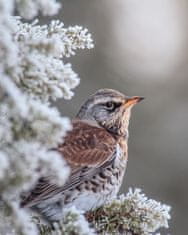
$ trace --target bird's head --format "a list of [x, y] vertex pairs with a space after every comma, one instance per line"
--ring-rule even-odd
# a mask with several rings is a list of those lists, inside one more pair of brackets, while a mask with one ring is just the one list
[[115, 90], [111, 89], [101, 89], [89, 97], [87, 101], [82, 105], [77, 115], [78, 119], [96, 121], [99, 125], [108, 130], [108, 131], [117, 135], [123, 136], [128, 133], [128, 128], [131, 112], [132, 107], [139, 102], [145, 98], [138, 96], [129, 97]]

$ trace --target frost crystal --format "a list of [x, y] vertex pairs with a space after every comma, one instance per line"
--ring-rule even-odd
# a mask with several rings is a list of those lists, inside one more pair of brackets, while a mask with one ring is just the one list
[[18, 11], [21, 16], [27, 19], [31, 19], [36, 16], [38, 15], [39, 11], [44, 15], [53, 15], [57, 13], [60, 7], [60, 4], [55, 0], [15, 0], [16, 6]]
[[126, 195], [122, 195], [118, 198], [113, 200], [102, 207], [92, 212], [92, 211], [87, 214], [88, 219], [96, 228], [99, 234], [103, 234], [104, 232], [108, 234], [127, 234], [150, 235], [154, 233], [161, 227], [168, 228], [168, 221], [170, 218], [169, 210], [170, 212], [170, 207], [166, 205], [151, 199], [149, 199], [142, 193], [140, 189], [134, 189], [136, 190], [129, 189], [129, 191]]
[[64, 216], [60, 224], [61, 225], [53, 225], [57, 230], [53, 233], [49, 227], [40, 223], [38, 223], [40, 230], [40, 234], [51, 235], [63, 235], [67, 234], [84, 235], [96, 234], [101, 235], [123, 235], [150, 235], [154, 234], [157, 235], [161, 235], [157, 231], [161, 228], [168, 228], [168, 221], [170, 218], [170, 213], [169, 215], [170, 208], [169, 206], [162, 204], [154, 200], [149, 199], [142, 193], [140, 189], [134, 189], [136, 190], [129, 189], [129, 191], [126, 195], [122, 195], [109, 202], [105, 205], [100, 208], [85, 213], [84, 215], [74, 207], [64, 210]]
[[69, 234], [86, 235], [94, 235], [94, 230], [92, 229], [91, 228], [89, 224], [86, 220], [82, 212], [78, 210], [74, 207], [73, 207], [66, 210], [65, 209], [65, 214], [63, 219], [62, 222], [62, 228], [61, 233], [64, 234]]
[[40, 235], [68, 235], [72, 234], [77, 235], [96, 235], [95, 231], [88, 222], [85, 217], [82, 211], [78, 210], [73, 206], [71, 208], [65, 209], [64, 210], [64, 214], [62, 220], [58, 223], [54, 223], [53, 226], [55, 229], [55, 231], [52, 231], [52, 230], [48, 225], [44, 224], [41, 223], [40, 219], [39, 219], [35, 217], [35, 222], [37, 225], [39, 229], [40, 233]]
[[[59, 98], [64, 98], [69, 99], [74, 95], [73, 90], [79, 83], [79, 77], [72, 69], [71, 64], [63, 62], [64, 58], [75, 54], [76, 49], [93, 48], [91, 36], [86, 30], [81, 27], [77, 26], [65, 28], [62, 22], [58, 21], [53, 21], [48, 25], [39, 25], [37, 19], [30, 23], [23, 23], [20, 17], [12, 17], [15, 10], [23, 17], [31, 19], [40, 12], [44, 15], [51, 15], [56, 13], [61, 5], [54, 0], [1, 0], [0, 3], [0, 163], [0, 234], [37, 234], [36, 226], [30, 220], [29, 214], [24, 210], [19, 207], [21, 193], [26, 190], [30, 189], [37, 181], [42, 176], [50, 175], [56, 184], [61, 185], [65, 182], [69, 174], [69, 169], [66, 163], [58, 152], [50, 150], [58, 145], [62, 141], [67, 131], [71, 129], [71, 125], [69, 119], [61, 116], [57, 109], [51, 106], [50, 101]], [[8, 212], [8, 220], [4, 215]]]
[[78, 75], [73, 71], [70, 64], [65, 64], [62, 59], [71, 55], [74, 55], [76, 49], [92, 48], [93, 46], [91, 35], [87, 33], [87, 30], [79, 26], [64, 28], [64, 24], [59, 21], [52, 21], [50, 25], [39, 26], [35, 20], [32, 24], [22, 23], [18, 18], [16, 21], [17, 28], [14, 34], [14, 39], [18, 46], [20, 53], [19, 60], [18, 58], [19, 69], [12, 74], [12, 77], [20, 88], [24, 91], [28, 93], [33, 97], [37, 97], [44, 100], [60, 98], [64, 98], [68, 99], [72, 97], [73, 94], [72, 89], [76, 87], [79, 83]]

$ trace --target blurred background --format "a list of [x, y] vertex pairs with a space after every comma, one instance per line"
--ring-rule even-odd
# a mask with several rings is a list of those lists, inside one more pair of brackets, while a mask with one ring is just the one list
[[147, 196], [172, 206], [172, 218], [169, 231], [161, 234], [187, 234], [188, 185], [188, 78], [188, 1], [184, 0], [94, 0], [64, 0], [62, 11], [56, 18], [62, 19], [66, 26], [78, 24], [88, 28], [92, 34], [95, 44], [95, 49], [80, 51], [76, 56], [71, 58], [73, 68], [81, 78], [81, 82], [75, 93], [74, 98], [70, 101], [61, 101], [57, 104], [64, 115], [74, 117], [82, 102], [97, 89], [106, 87], [117, 89], [128, 95], [138, 95], [145, 96], [146, 100], [137, 106], [133, 111], [130, 127], [129, 150], [129, 160], [125, 180], [121, 191], [126, 192], [129, 187], [140, 187]]

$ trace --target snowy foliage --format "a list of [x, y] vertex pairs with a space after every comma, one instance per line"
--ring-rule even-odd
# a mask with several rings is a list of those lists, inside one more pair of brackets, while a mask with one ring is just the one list
[[30, 216], [29, 215], [26, 211], [20, 209], [19, 204], [15, 201], [5, 200], [2, 206], [0, 205], [1, 212], [0, 215], [0, 234], [5, 235], [24, 235], [26, 234], [37, 235], [38, 233], [37, 227], [35, 225], [31, 220]]
[[[39, 13], [46, 15], [51, 15], [56, 13], [61, 5], [54, 0], [1, 0], [0, 4], [0, 115], [0, 202], [2, 209], [0, 211], [0, 234], [5, 234], [5, 230], [9, 234], [37, 234], [37, 231], [27, 212], [19, 208], [20, 196], [22, 192], [31, 188], [41, 176], [48, 175], [52, 176], [57, 184], [62, 185], [65, 181], [69, 174], [69, 168], [58, 153], [49, 150], [60, 142], [71, 127], [69, 119], [61, 116], [57, 109], [51, 105], [50, 101], [59, 98], [63, 98], [70, 99], [73, 95], [73, 90], [79, 83], [79, 76], [72, 70], [71, 65], [64, 62], [64, 57], [68, 57], [75, 54], [76, 49], [93, 48], [91, 36], [86, 30], [79, 26], [65, 28], [62, 22], [58, 21], [53, 21], [48, 25], [39, 25], [37, 19], [30, 23], [22, 22], [21, 17], [13, 17], [14, 11], [27, 19], [31, 19]], [[8, 211], [9, 217], [8, 221], [4, 217], [4, 211]]]
[[64, 28], [63, 22], [57, 21], [53, 21], [48, 25], [39, 26], [35, 20], [32, 24], [23, 23], [19, 20], [16, 21], [18, 27], [14, 35], [14, 39], [18, 45], [20, 54], [18, 63], [20, 69], [13, 73], [13, 77], [17, 85], [24, 91], [28, 93], [32, 96], [34, 96], [44, 100], [60, 98], [70, 99], [74, 93], [70, 90], [74, 88], [79, 84], [79, 79], [76, 73], [72, 69], [70, 64], [65, 64], [62, 59], [71, 55], [74, 55], [76, 49], [92, 48], [93, 46], [91, 36], [86, 30], [79, 26]]
[[91, 229], [89, 224], [86, 220], [83, 214], [74, 207], [71, 208], [66, 210], [65, 209], [65, 214], [63, 219], [62, 222], [62, 233], [65, 234], [71, 234], [75, 233], [81, 235], [88, 235], [88, 234], [92, 235], [94, 234], [94, 230]]
[[73, 207], [64, 210], [64, 214], [62, 219], [60, 223], [54, 223], [53, 225], [55, 229], [55, 231], [53, 230], [47, 225], [41, 223], [40, 219], [39, 219], [35, 217], [36, 223], [39, 229], [40, 233], [40, 235], [68, 235], [72, 234], [77, 235], [92, 235], [96, 234], [94, 230], [85, 218], [83, 212], [78, 210], [73, 206]]
[[138, 189], [133, 190], [129, 188], [129, 192], [125, 195], [122, 195], [118, 198], [112, 201], [100, 208], [92, 212], [89, 212], [87, 215], [88, 220], [94, 225], [99, 234], [128, 234], [149, 235], [154, 234], [158, 229], [163, 227], [168, 229], [168, 221], [170, 218], [169, 210], [170, 212], [170, 207], [166, 205], [151, 199], [149, 199]]
[[57, 234], [62, 235], [66, 234], [85, 235], [97, 234], [99, 235], [114, 234], [118, 235], [122, 234], [127, 235], [149, 235], [154, 234], [159, 235], [158, 230], [161, 228], [168, 228], [168, 221], [170, 218], [169, 210], [170, 212], [170, 207], [166, 205], [151, 199], [149, 199], [138, 189], [134, 190], [130, 189], [126, 195], [122, 195], [115, 199], [109, 202], [105, 205], [93, 211], [90, 211], [85, 214], [85, 219], [84, 217], [81, 212], [80, 212], [74, 208], [67, 210], [60, 224], [60, 227], [56, 226], [56, 233], [52, 232], [48, 226], [42, 224], [38, 224], [40, 231], [40, 235], [55, 235]]
[[59, 3], [55, 0], [15, 0], [16, 8], [20, 15], [25, 18], [27, 19], [31, 19], [36, 16], [37, 16], [39, 12], [43, 14], [44, 15], [53, 15], [57, 13], [60, 8], [60, 3]]

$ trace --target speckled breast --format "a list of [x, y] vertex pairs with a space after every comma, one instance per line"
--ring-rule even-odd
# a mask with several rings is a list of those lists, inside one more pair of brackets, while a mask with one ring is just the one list
[[65, 207], [69, 207], [69, 205], [75, 205], [78, 209], [86, 211], [99, 207], [112, 198], [116, 196], [119, 190], [122, 183], [126, 167], [127, 161], [127, 145], [125, 139], [118, 142], [114, 160], [111, 164], [106, 167], [100, 168], [99, 172], [90, 179], [85, 181], [74, 189], [74, 191], [70, 194], [65, 203]]

